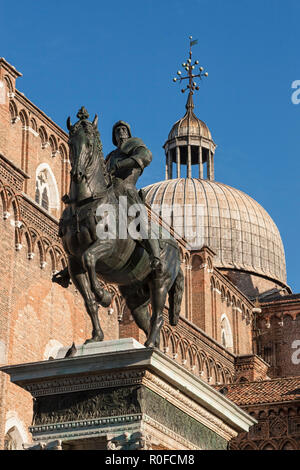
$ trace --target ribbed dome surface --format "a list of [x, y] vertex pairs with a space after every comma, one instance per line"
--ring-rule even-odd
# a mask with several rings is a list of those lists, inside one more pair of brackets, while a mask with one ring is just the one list
[[195, 116], [193, 112], [185, 115], [182, 119], [178, 120], [173, 126], [168, 136], [168, 140], [170, 140], [178, 137], [193, 136], [193, 135], [198, 136], [204, 137], [210, 140], [212, 140], [211, 134], [206, 124]]
[[187, 137], [191, 136], [203, 137], [209, 140], [212, 140], [212, 137], [207, 125], [196, 116], [193, 111], [194, 107], [193, 98], [193, 93], [189, 93], [186, 105], [186, 112], [183, 118], [177, 121], [173, 126], [168, 136], [168, 141], [182, 137]]
[[[268, 276], [276, 280], [286, 283], [286, 271], [284, 250], [280, 234], [277, 227], [267, 212], [253, 199], [241, 191], [221, 183], [193, 178], [168, 180], [150, 185], [145, 188], [146, 200], [152, 207], [154, 211], [160, 213], [165, 221], [190, 243], [191, 248], [199, 248], [204, 245], [209, 246], [217, 255], [215, 262], [216, 266], [245, 270]], [[197, 233], [196, 237], [190, 234]]]

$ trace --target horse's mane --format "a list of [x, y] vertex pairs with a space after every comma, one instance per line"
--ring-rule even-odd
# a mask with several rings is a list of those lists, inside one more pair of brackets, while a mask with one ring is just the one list
[[80, 120], [72, 126], [70, 133], [75, 133], [78, 131], [79, 127], [83, 127], [85, 133], [95, 139], [95, 144], [94, 151], [97, 155], [100, 160], [101, 170], [107, 185], [110, 183], [110, 177], [107, 170], [103, 153], [103, 148], [99, 132], [97, 128], [89, 121], [85, 119]]

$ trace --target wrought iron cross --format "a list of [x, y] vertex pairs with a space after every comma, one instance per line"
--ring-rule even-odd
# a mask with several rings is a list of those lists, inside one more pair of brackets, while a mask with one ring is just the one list
[[195, 60], [192, 64], [192, 46], [197, 44], [198, 40], [192, 40], [192, 36], [189, 37], [190, 43], [189, 57], [186, 62], [182, 63], [182, 67], [187, 71], [187, 76], [182, 76], [182, 73], [179, 69], [177, 72], [178, 77], [173, 78], [174, 82], [186, 80], [189, 80], [189, 84], [184, 89], [180, 89], [183, 94], [189, 88], [190, 93], [194, 95], [194, 90], [199, 90], [199, 86], [197, 84], [194, 80], [197, 77], [201, 79], [208, 76], [208, 72], [204, 72], [204, 68], [200, 66], [199, 69], [199, 73], [195, 74], [194, 71], [195, 67], [199, 64], [199, 60]]

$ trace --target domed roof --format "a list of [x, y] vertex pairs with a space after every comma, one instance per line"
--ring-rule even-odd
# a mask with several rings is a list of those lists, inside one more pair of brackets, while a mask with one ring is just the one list
[[277, 227], [267, 212], [253, 199], [241, 191], [224, 184], [213, 181], [191, 178], [180, 178], [167, 180], [147, 186], [144, 190], [146, 194], [146, 200], [155, 212], [159, 213], [166, 222], [174, 228], [177, 233], [188, 241], [191, 249], [197, 249], [206, 244], [216, 253], [215, 266], [248, 271], [267, 276], [286, 284], [286, 271], [284, 250], [280, 234]]
[[168, 136], [168, 140], [170, 140], [179, 137], [184, 137], [189, 135], [198, 136], [204, 137], [210, 140], [212, 140], [211, 134], [206, 124], [202, 121], [196, 117], [194, 113], [190, 115], [186, 115], [181, 119], [176, 122], [173, 126]]
[[192, 136], [204, 137], [207, 139], [212, 140], [212, 137], [207, 125], [196, 116], [193, 111], [194, 105], [192, 96], [193, 96], [190, 92], [186, 105], [186, 114], [179, 120], [174, 124], [168, 136], [168, 141], [174, 139], [174, 138]]

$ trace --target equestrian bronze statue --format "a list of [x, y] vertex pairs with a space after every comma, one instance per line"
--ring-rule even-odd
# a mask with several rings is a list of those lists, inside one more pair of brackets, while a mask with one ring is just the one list
[[[113, 142], [118, 148], [109, 154], [105, 163], [100, 136], [97, 128], [98, 116], [90, 123], [86, 109], [81, 108], [77, 115], [79, 120], [73, 126], [68, 117], [69, 142], [71, 170], [70, 192], [61, 199], [66, 205], [59, 224], [59, 232], [68, 260], [68, 268], [55, 275], [52, 279], [67, 288], [70, 278], [84, 299], [86, 309], [92, 321], [92, 337], [85, 343], [99, 341], [104, 339], [98, 316], [98, 305], [108, 307], [113, 299], [111, 293], [102, 287], [99, 278], [105, 283], [117, 285], [136, 323], [147, 334], [146, 347], [159, 347], [160, 331], [163, 324], [163, 311], [168, 293], [169, 307], [169, 321], [171, 325], [176, 325], [178, 321], [183, 291], [183, 274], [180, 267], [180, 256], [177, 242], [171, 237], [162, 237], [161, 227], [156, 226], [155, 234], [161, 234], [152, 238], [147, 224], [148, 216], [140, 194], [134, 184], [153, 157], [141, 139], [131, 137], [130, 126], [122, 121], [113, 126]], [[124, 234], [124, 226], [134, 225], [137, 216], [139, 222], [136, 226], [137, 237], [129, 231]], [[128, 214], [123, 210], [120, 201], [125, 201]], [[135, 204], [143, 208], [133, 215]], [[111, 224], [110, 213], [112, 211], [114, 224]], [[151, 316], [148, 310], [151, 302]]]

